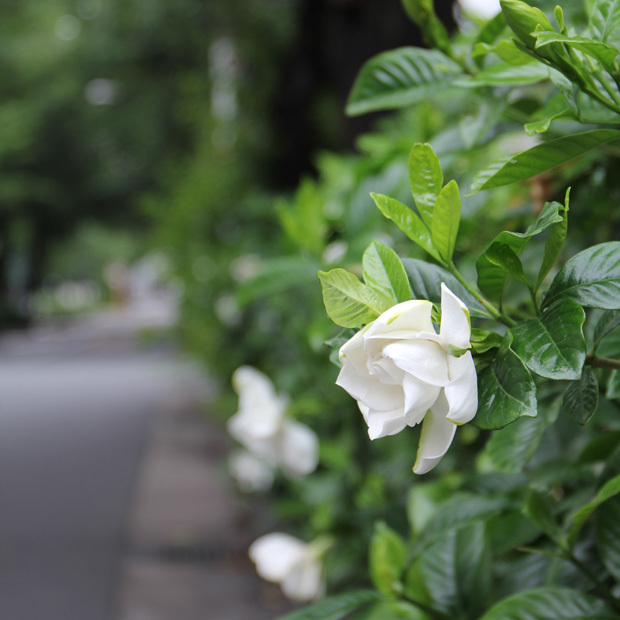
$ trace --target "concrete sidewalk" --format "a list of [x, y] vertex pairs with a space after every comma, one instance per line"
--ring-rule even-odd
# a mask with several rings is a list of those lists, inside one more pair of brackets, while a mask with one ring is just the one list
[[117, 596], [117, 610], [114, 620], [270, 620], [290, 610], [291, 606], [282, 596], [278, 587], [258, 578], [247, 556], [247, 549], [254, 537], [260, 534], [255, 502], [246, 502], [236, 494], [225, 470], [225, 460], [228, 444], [227, 436], [216, 424], [209, 421], [195, 402], [181, 400], [168, 406], [152, 425], [131, 508]]

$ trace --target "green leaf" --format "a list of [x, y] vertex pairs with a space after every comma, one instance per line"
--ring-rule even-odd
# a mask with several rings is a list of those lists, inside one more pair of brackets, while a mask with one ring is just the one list
[[394, 594], [402, 590], [401, 579], [407, 556], [407, 547], [400, 535], [390, 528], [383, 522], [377, 522], [369, 545], [369, 570], [372, 581], [378, 591], [386, 595]]
[[394, 199], [387, 196], [371, 193], [372, 198], [383, 215], [394, 222], [409, 238], [437, 260], [441, 262], [440, 256], [436, 249], [433, 245], [430, 232], [420, 218], [416, 215], [414, 211], [402, 203]]
[[[517, 257], [531, 237], [543, 232], [553, 225], [562, 221], [562, 216], [558, 214], [558, 209], [563, 208], [558, 202], [545, 203], [535, 223], [524, 233], [516, 233], [508, 231], [504, 231], [497, 235], [489, 247], [476, 261], [476, 267], [478, 275], [478, 286], [483, 293], [495, 300], [501, 300], [509, 273], [505, 268], [496, 264], [498, 257], [493, 254], [488, 256], [489, 249], [495, 244], [507, 245]], [[496, 262], [490, 259], [493, 258]]]
[[620, 45], [620, 0], [597, 0], [591, 10], [589, 26], [592, 37], [616, 47]]
[[[541, 29], [544, 31], [553, 31], [553, 27], [546, 16], [540, 9], [533, 7], [519, 0], [500, 0], [503, 14], [507, 24], [524, 44], [533, 52], [536, 48], [536, 40], [533, 35], [534, 32]], [[545, 57], [549, 56], [548, 51]]]
[[559, 222], [555, 222], [552, 226], [550, 234], [545, 245], [544, 255], [539, 272], [535, 289], [537, 291], [546, 276], [554, 265], [562, 250], [567, 234], [567, 219], [569, 208], [569, 203], [570, 187], [566, 193], [564, 206], [557, 202], [551, 203], [555, 208], [557, 213], [561, 219]]
[[620, 309], [620, 242], [614, 241], [593, 246], [579, 253], [570, 259], [562, 268], [555, 277], [543, 302], [543, 306], [548, 306], [559, 299], [566, 298], [573, 299], [585, 307], [593, 307], [613, 310]]
[[392, 249], [377, 241], [373, 241], [368, 247], [364, 253], [362, 260], [364, 281], [368, 285], [391, 297], [398, 303], [412, 299], [411, 291], [406, 273], [399, 257]]
[[561, 543], [563, 534], [553, 512], [553, 507], [549, 498], [541, 493], [531, 489], [523, 505], [523, 513], [534, 523], [552, 540], [559, 544]]
[[534, 418], [524, 417], [519, 419], [505, 427], [492, 433], [491, 437], [485, 446], [484, 453], [489, 459], [497, 470], [504, 473], [513, 474], [520, 473], [529, 462], [537, 448], [544, 432], [548, 425], [542, 415]]
[[430, 95], [451, 85], [454, 79], [463, 72], [458, 64], [439, 51], [408, 47], [404, 47], [382, 53], [369, 60], [362, 68], [355, 82], [346, 107], [347, 114], [354, 116], [377, 110], [401, 108], [409, 106], [421, 100], [427, 99]]
[[585, 425], [595, 412], [598, 406], [598, 384], [595, 372], [591, 367], [585, 366], [581, 378], [570, 383], [564, 395], [562, 406], [564, 412], [581, 425]]
[[433, 606], [443, 611], [449, 616], [458, 610], [458, 588], [456, 558], [456, 547], [457, 531], [448, 531], [443, 537], [435, 541], [432, 545], [425, 549], [419, 558], [420, 573], [431, 598]]
[[561, 43], [569, 47], [572, 47], [596, 59], [608, 70], [613, 70], [614, 60], [618, 54], [618, 50], [613, 47], [602, 42], [579, 36], [569, 36], [553, 31], [539, 31], [531, 33], [537, 39], [536, 46], [537, 49], [552, 43]]
[[473, 88], [489, 86], [513, 86], [534, 84], [549, 79], [549, 70], [544, 64], [533, 62], [526, 64], [517, 65], [506, 63], [502, 63], [490, 66], [470, 77], [464, 77], [455, 81], [455, 86], [469, 88]]
[[496, 162], [477, 174], [472, 184], [470, 195], [479, 191], [511, 184], [524, 180], [572, 160], [591, 150], [620, 138], [620, 131], [609, 129], [598, 129], [591, 131], [560, 137], [541, 144], [522, 152], [511, 155]]
[[608, 501], [597, 510], [595, 517], [595, 538], [596, 544], [600, 557], [604, 564], [616, 581], [620, 581], [620, 497], [614, 497]]
[[342, 327], [357, 327], [370, 322], [395, 304], [393, 300], [386, 295], [360, 282], [356, 276], [342, 269], [335, 269], [327, 272], [318, 271], [318, 276], [322, 286], [324, 304], [328, 315], [334, 323]]
[[362, 611], [358, 612], [353, 616], [350, 616], [351, 620], [430, 620], [429, 616], [411, 604], [401, 600], [383, 600], [372, 604]]
[[602, 504], [611, 498], [617, 496], [620, 491], [620, 474], [607, 482], [599, 491], [594, 499], [569, 516], [566, 523], [570, 525], [568, 539], [570, 546], [574, 546], [581, 528], [590, 515]]
[[501, 429], [522, 416], [536, 417], [537, 413], [536, 396], [536, 387], [529, 372], [523, 363], [511, 348], [512, 334], [508, 331], [493, 363], [478, 374], [478, 410], [476, 417], [472, 420], [472, 424], [483, 429]]
[[416, 540], [416, 545], [419, 549], [431, 544], [451, 531], [455, 531], [466, 527], [477, 521], [484, 521], [495, 516], [510, 507], [513, 503], [508, 498], [500, 496], [487, 496], [464, 492], [460, 492], [453, 495], [448, 499], [441, 503]]
[[441, 282], [445, 283], [450, 290], [466, 304], [471, 316], [488, 317], [488, 314], [475, 298], [456, 279], [453, 275], [443, 268], [419, 259], [409, 259], [405, 258], [402, 262], [409, 279], [412, 288], [414, 299], [424, 299], [429, 300], [436, 304], [441, 304]]
[[600, 317], [594, 331], [593, 339], [594, 343], [593, 348], [593, 352], [597, 349], [602, 339], [620, 325], [620, 311], [616, 310], [607, 310]]
[[328, 597], [314, 604], [292, 612], [284, 616], [280, 616], [277, 620], [340, 620], [344, 618], [349, 614], [360, 607], [380, 598], [379, 594], [372, 590], [358, 590], [335, 596]]
[[509, 245], [505, 243], [493, 242], [489, 247], [485, 253], [486, 257], [491, 263], [505, 271], [511, 277], [529, 288], [529, 283], [526, 276], [521, 262], [518, 255], [512, 249]]
[[558, 380], [575, 380], [580, 378], [586, 355], [586, 344], [582, 329], [586, 313], [578, 303], [570, 299], [565, 299], [557, 302], [548, 308], [542, 315], [519, 323], [511, 328], [513, 338], [512, 349], [530, 370], [541, 376]]
[[430, 145], [418, 143], [414, 145], [410, 152], [408, 165], [410, 184], [416, 206], [426, 226], [430, 229], [435, 205], [443, 184], [443, 175], [439, 160]]
[[457, 183], [453, 179], [439, 193], [433, 214], [431, 233], [433, 245], [435, 246], [447, 264], [451, 262], [455, 244], [460, 222], [461, 204], [459, 191]]
[[531, 122], [524, 125], [524, 129], [527, 135], [532, 136], [539, 133], [543, 133], [547, 131], [551, 123], [555, 120], [566, 118], [573, 120], [578, 120], [578, 116], [575, 110], [571, 108], [565, 108], [552, 115], [540, 120]]
[[616, 617], [600, 599], [575, 589], [552, 587], [542, 587], [514, 594], [504, 599], [495, 605], [480, 618], [480, 620], [600, 620]]
[[449, 55], [451, 51], [451, 46], [448, 34], [444, 26], [435, 13], [433, 0], [402, 0], [403, 7], [408, 15], [418, 26], [423, 36], [424, 41], [428, 47], [438, 49]]
[[478, 354], [486, 352], [494, 348], [499, 348], [503, 339], [503, 336], [497, 333], [484, 330], [477, 328], [472, 328], [471, 333], [471, 339], [470, 339], [473, 351]]

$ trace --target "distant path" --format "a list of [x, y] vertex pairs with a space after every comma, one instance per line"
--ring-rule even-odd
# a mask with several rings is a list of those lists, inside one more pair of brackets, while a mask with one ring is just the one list
[[168, 400], [180, 397], [197, 400], [203, 385], [195, 368], [180, 361], [168, 346], [138, 346], [137, 328], [165, 324], [170, 317], [165, 306], [153, 312], [150, 306], [148, 312], [112, 313], [21, 333], [15, 332], [0, 337], [0, 618], [8, 620], [109, 620], [124, 521], [149, 422]]
[[245, 553], [250, 540], [270, 527], [256, 512], [254, 499], [247, 502], [235, 495], [223, 464], [228, 442], [222, 427], [206, 419], [200, 403], [207, 394], [207, 382], [194, 365], [181, 359], [168, 340], [141, 336], [140, 329], [167, 326], [173, 317], [169, 307], [152, 304], [0, 336], [0, 620], [269, 620], [291, 609], [276, 586], [259, 580]]

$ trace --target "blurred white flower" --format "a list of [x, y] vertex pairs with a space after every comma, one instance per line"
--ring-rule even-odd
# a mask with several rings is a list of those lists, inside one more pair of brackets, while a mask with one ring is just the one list
[[322, 256], [323, 263], [328, 264], [340, 263], [346, 256], [348, 249], [348, 245], [346, 241], [339, 240], [331, 243], [325, 247]]
[[228, 432], [251, 452], [273, 467], [279, 467], [290, 476], [306, 475], [314, 471], [318, 462], [318, 440], [316, 434], [308, 427], [286, 417], [285, 410], [289, 399], [277, 394], [271, 381], [264, 374], [249, 366], [243, 366], [236, 370], [232, 380], [234, 389], [239, 394], [239, 410], [228, 422]]
[[420, 474], [428, 472], [439, 462], [450, 446], [457, 426], [466, 423], [474, 417], [478, 404], [476, 371], [470, 349], [470, 330], [469, 313], [463, 302], [442, 283], [441, 319], [440, 334], [436, 333], [431, 320], [432, 302], [422, 300], [413, 300], [400, 303], [391, 308], [361, 330], [342, 346], [339, 353], [342, 369], [336, 382], [355, 398], [369, 428], [369, 437], [373, 439], [398, 433], [406, 427], [423, 422], [417, 457], [413, 472]]
[[501, 10], [500, 4], [499, 0], [459, 0], [459, 3], [465, 12], [470, 15], [484, 19], [489, 19], [496, 16]]
[[273, 484], [274, 476], [273, 468], [262, 459], [245, 450], [241, 449], [231, 453], [228, 460], [228, 469], [231, 475], [236, 481], [240, 489], [245, 492], [261, 492], [269, 490]]
[[309, 601], [319, 598], [324, 595], [325, 587], [322, 575], [322, 563], [321, 558], [327, 546], [317, 541], [309, 544], [285, 533], [275, 532], [263, 536], [256, 540], [249, 548], [249, 556], [256, 565], [256, 570], [261, 577], [269, 581], [279, 583], [284, 593], [288, 598], [299, 601]]

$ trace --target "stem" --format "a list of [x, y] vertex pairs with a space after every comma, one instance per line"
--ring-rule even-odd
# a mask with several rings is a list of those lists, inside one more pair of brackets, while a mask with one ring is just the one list
[[446, 264], [446, 265], [451, 274], [462, 284], [467, 291], [472, 294], [483, 307], [490, 313], [492, 317], [510, 327], [515, 325], [515, 321], [498, 310], [492, 303], [485, 299], [475, 287], [467, 280], [460, 273], [452, 261]]
[[585, 364], [595, 367], [599, 368], [620, 369], [620, 360], [609, 358], [596, 356], [592, 354], [587, 354]]
[[620, 601], [613, 596], [605, 584], [583, 563], [571, 554], [567, 554], [565, 558], [569, 561], [591, 581], [599, 593], [610, 605], [616, 612], [620, 612]]

